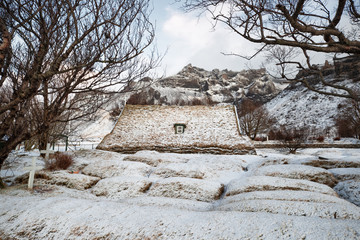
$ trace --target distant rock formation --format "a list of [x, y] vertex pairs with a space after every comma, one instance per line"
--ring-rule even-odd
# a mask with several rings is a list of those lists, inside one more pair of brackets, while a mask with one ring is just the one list
[[211, 105], [221, 103], [234, 103], [245, 97], [262, 102], [266, 102], [271, 99], [279, 93], [283, 87], [279, 83], [275, 83], [267, 73], [265, 69], [249, 70], [238, 72], [231, 71], [226, 69], [222, 70], [215, 69], [211, 71], [207, 71], [189, 64], [182, 69], [179, 73], [173, 76], [168, 77], [152, 82], [148, 77], [136, 83], [130, 84], [123, 92], [130, 92], [128, 99], [128, 103], [138, 105], [151, 105], [155, 104], [176, 105]]

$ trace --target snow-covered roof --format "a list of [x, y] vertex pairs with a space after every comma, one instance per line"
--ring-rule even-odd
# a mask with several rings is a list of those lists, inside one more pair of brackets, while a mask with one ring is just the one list
[[[130, 153], [142, 150], [154, 150], [168, 152], [195, 153], [242, 154], [255, 153], [254, 147], [246, 136], [240, 135], [233, 105], [217, 106], [171, 106], [149, 105], [126, 105], [116, 125], [110, 134], [106, 135], [98, 147], [100, 149], [121, 152]], [[175, 124], [185, 124], [185, 129], [183, 133], [175, 133]]]

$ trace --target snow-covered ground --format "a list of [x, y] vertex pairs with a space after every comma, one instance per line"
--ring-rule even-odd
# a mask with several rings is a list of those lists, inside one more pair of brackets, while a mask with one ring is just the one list
[[[141, 151], [131, 155], [97, 150], [83, 150], [71, 152], [74, 158], [74, 165], [68, 170], [51, 172], [43, 170], [37, 172], [34, 191], [27, 190], [27, 176], [23, 168], [31, 163], [32, 156], [38, 156], [37, 151], [29, 152], [17, 152], [11, 155], [0, 174], [11, 186], [0, 192], [0, 239], [360, 239], [360, 149], [331, 149], [308, 149], [299, 151], [297, 155], [288, 155], [274, 149], [257, 149], [258, 155], [221, 155], [160, 153], [152, 151]], [[38, 157], [36, 164], [44, 166], [43, 160]], [[80, 171], [76, 175], [70, 172]]]

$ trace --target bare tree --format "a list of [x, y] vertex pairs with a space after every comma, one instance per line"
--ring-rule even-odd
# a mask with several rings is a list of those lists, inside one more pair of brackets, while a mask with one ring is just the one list
[[342, 107], [338, 113], [338, 117], [336, 121], [336, 125], [338, 130], [339, 135], [342, 137], [354, 137], [360, 139], [360, 101], [352, 100], [346, 100], [342, 105]]
[[[0, 151], [0, 169], [9, 152], [21, 142], [34, 136], [43, 134], [42, 144], [47, 141], [50, 129], [59, 123], [78, 119], [96, 111], [108, 98], [110, 92], [120, 89], [123, 85], [142, 77], [157, 64], [158, 59], [154, 51], [148, 50], [154, 40], [154, 28], [149, 19], [150, 10], [149, 5], [150, 0], [114, 0], [41, 0], [37, 1], [21, 0], [1, 0], [0, 5], [0, 89], [2, 93], [6, 92], [0, 104], [0, 138], [8, 136], [5, 146]], [[145, 55], [146, 50], [149, 54]]]
[[270, 117], [268, 112], [263, 105], [257, 104], [253, 101], [249, 99], [244, 99], [238, 107], [239, 124], [241, 131], [247, 135], [247, 136], [253, 140], [257, 137], [258, 134], [263, 132], [267, 130], [271, 125], [273, 123], [273, 119]]
[[[293, 48], [284, 46], [273, 46], [267, 48], [265, 56], [266, 57], [264, 65], [267, 65], [266, 68], [268, 72], [275, 78], [279, 78], [287, 79], [296, 77], [299, 70], [296, 65], [290, 64], [282, 64], [286, 62], [293, 61], [299, 58], [300, 53], [297, 48]], [[275, 66], [270, 66], [275, 64]]]
[[[298, 0], [278, 0], [274, 1], [266, 0], [184, 0], [184, 8], [187, 10], [194, 10], [198, 9], [209, 12], [212, 16], [215, 22], [220, 22], [224, 23], [238, 35], [254, 43], [260, 43], [259, 53], [269, 47], [276, 46], [283, 46], [300, 49], [305, 60], [305, 65], [298, 61], [294, 60], [287, 60], [278, 62], [279, 65], [292, 64], [296, 65], [298, 68], [306, 70], [319, 77], [320, 84], [314, 85], [308, 83], [306, 78], [293, 78], [288, 80], [303, 82], [309, 89], [320, 93], [336, 96], [356, 99], [360, 97], [350, 88], [343, 84], [326, 81], [321, 71], [311, 64], [311, 60], [309, 52], [316, 52], [340, 54], [344, 53], [354, 55], [360, 55], [359, 29], [360, 5], [353, 0], [338, 0], [335, 5], [325, 0], [312, 1]], [[350, 31], [340, 26], [342, 21], [354, 28]]]
[[297, 150], [303, 146], [309, 138], [310, 132], [309, 128], [305, 127], [297, 128], [287, 125], [281, 125], [279, 129], [275, 130], [271, 130], [273, 131], [274, 138], [275, 140], [279, 140], [283, 145], [289, 152], [291, 154], [295, 154]]

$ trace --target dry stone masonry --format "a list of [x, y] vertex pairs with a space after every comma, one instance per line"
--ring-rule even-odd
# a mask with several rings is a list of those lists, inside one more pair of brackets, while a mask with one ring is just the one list
[[[154, 150], [164, 152], [193, 153], [232, 154], [255, 154], [254, 148], [247, 137], [240, 135], [238, 128], [237, 121], [233, 106], [229, 105], [223, 106], [170, 106], [148, 105], [127, 105], [111, 133], [107, 135], [99, 145], [98, 149], [127, 153], [134, 153], [140, 150]], [[183, 127], [181, 132], [179, 126]]]

